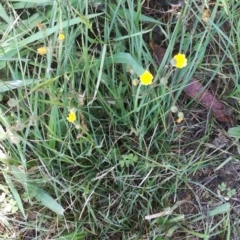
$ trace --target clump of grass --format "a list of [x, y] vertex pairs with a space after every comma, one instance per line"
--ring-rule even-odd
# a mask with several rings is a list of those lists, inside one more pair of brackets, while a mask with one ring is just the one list
[[[189, 111], [197, 105], [190, 103], [181, 105], [178, 100], [186, 83], [194, 76], [208, 77], [204, 80], [207, 85], [218, 78], [226, 80], [232, 76], [238, 90], [238, 67], [237, 62], [240, 45], [237, 27], [237, 8], [239, 4], [232, 0], [228, 6], [217, 4], [211, 7], [211, 15], [207, 21], [202, 19], [203, 8], [194, 1], [187, 2], [181, 9], [181, 13], [173, 12], [167, 24], [143, 13], [143, 7], [140, 1], [93, 2], [85, 1], [28, 1], [7, 1], [0, 3], [1, 25], [0, 73], [3, 81], [0, 88], [2, 94], [0, 120], [1, 142], [4, 154], [0, 158], [5, 179], [1, 182], [8, 186], [17, 204], [19, 216], [13, 214], [12, 220], [5, 216], [5, 226], [10, 229], [14, 237], [31, 236], [36, 239], [42, 238], [69, 239], [165, 239], [195, 236], [206, 240], [213, 236], [230, 236], [231, 221], [229, 220], [230, 204], [225, 204], [215, 196], [209, 215], [205, 217], [201, 208], [201, 200], [197, 203], [199, 209], [191, 216], [192, 212], [181, 213], [179, 189], [191, 189], [191, 176], [206, 165], [217, 164], [219, 155], [211, 155], [205, 143], [211, 140], [211, 132], [219, 126], [206, 118], [192, 126], [200, 125], [205, 128], [204, 133], [200, 138], [189, 138], [188, 132], [191, 124]], [[148, 43], [143, 40], [155, 26], [164, 31], [166, 52], [159, 68], [155, 63]], [[189, 63], [181, 69], [177, 69], [171, 65], [171, 60], [176, 50], [180, 53], [185, 53]], [[182, 113], [180, 122], [176, 122], [177, 116], [170, 110], [177, 105], [177, 111]], [[237, 98], [238, 94], [237, 90], [230, 93], [226, 98]], [[212, 219], [220, 214], [224, 216], [218, 224]], [[228, 31], [222, 28], [227, 20], [231, 27]], [[202, 222], [201, 228], [196, 228], [196, 223]], [[140, 76], [151, 76], [146, 81]], [[163, 84], [159, 81], [164, 78], [168, 80]], [[6, 230], [5, 237], [12, 237]], [[146, 220], [146, 216], [157, 216]], [[208, 223], [210, 217], [213, 221], [212, 225]], [[225, 69], [231, 66], [230, 73]]]

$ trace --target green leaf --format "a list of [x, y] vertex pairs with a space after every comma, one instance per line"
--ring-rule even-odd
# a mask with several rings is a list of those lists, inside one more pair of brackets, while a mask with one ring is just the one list
[[132, 159], [133, 162], [137, 162], [138, 160], [138, 156], [134, 155]]
[[6, 12], [1, 3], [0, 6], [0, 15], [1, 17], [6, 23], [11, 24], [12, 20]]
[[[208, 216], [211, 217], [215, 216], [216, 215], [225, 213], [230, 211], [231, 206], [230, 203], [225, 203], [223, 204], [219, 206], [218, 206], [212, 210], [210, 211]], [[199, 221], [203, 219], [207, 218], [207, 215], [202, 215], [197, 218], [191, 221], [194, 222]]]
[[58, 238], [55, 238], [55, 240], [69, 240], [76, 239], [80, 240], [82, 239], [86, 239], [86, 238], [88, 234], [89, 233], [85, 232], [81, 231], [83, 232], [74, 232], [67, 235], [62, 236]]
[[240, 138], [240, 126], [235, 127], [231, 128], [228, 130], [228, 132], [229, 136], [232, 137], [236, 138]]
[[55, 1], [53, 0], [40, 0], [42, 1], [36, 0], [8, 0], [11, 2], [18, 2], [33, 3], [39, 5], [47, 4], [52, 3]]
[[23, 186], [32, 199], [32, 197], [34, 197], [44, 206], [48, 208], [54, 212], [61, 215], [63, 214], [64, 210], [60, 204], [58, 204], [56, 200], [55, 200], [48, 194], [42, 189], [37, 187], [30, 183], [28, 183], [27, 176], [26, 172], [22, 171], [19, 170], [16, 166], [12, 165], [11, 167], [10, 165], [11, 172], [14, 176]]
[[[5, 57], [6, 57], [10, 58], [16, 54], [24, 47], [34, 42], [39, 40], [44, 39], [54, 33], [60, 31], [60, 26], [59, 24], [55, 26], [50, 28], [45, 29], [44, 33], [41, 31], [31, 35], [16, 43], [15, 41], [3, 43], [1, 47], [2, 47], [2, 51], [0, 48], [0, 58]], [[87, 23], [85, 19], [82, 19], [78, 17], [62, 22], [61, 27], [62, 29], [81, 23]], [[90, 19], [98, 16], [102, 14], [100, 13], [98, 14], [91, 14], [86, 17]], [[5, 62], [0, 62], [0, 69], [4, 67], [5, 66]]]
[[125, 163], [124, 160], [121, 160], [119, 163], [121, 168], [123, 168]]
[[128, 154], [126, 154], [122, 156], [122, 159], [124, 159], [119, 162], [121, 167], [124, 167], [124, 164], [126, 167], [130, 167], [128, 166], [130, 165], [134, 166], [134, 163], [138, 161], [138, 157], [132, 153]]
[[232, 189], [228, 188], [227, 191], [227, 196], [230, 198], [236, 194], [236, 189]]
[[35, 188], [36, 192], [35, 198], [44, 206], [48, 208], [57, 214], [62, 215], [63, 215], [64, 210], [62, 206], [54, 199], [47, 193], [42, 189], [38, 188], [34, 187], [36, 186], [30, 186]]
[[19, 194], [18, 193], [18, 192], [15, 187], [10, 177], [5, 173], [3, 173], [4, 176], [8, 185], [9, 189], [10, 189], [13, 196], [17, 204], [17, 205], [21, 212], [25, 220], [27, 219], [27, 217], [25, 213], [22, 201]]
[[110, 64], [111, 63], [118, 64], [116, 63], [128, 64], [132, 67], [133, 71], [139, 76], [144, 73], [145, 69], [133, 58], [131, 54], [123, 52], [119, 53], [118, 53], [106, 59], [106, 62]]
[[225, 191], [226, 189], [226, 183], [222, 183], [218, 185], [218, 187], [221, 191]]
[[34, 83], [37, 83], [41, 80], [35, 79], [29, 79], [27, 80], [21, 80], [5, 81], [1, 81], [0, 84], [0, 92], [4, 92], [14, 89], [27, 86], [28, 85], [30, 85]]

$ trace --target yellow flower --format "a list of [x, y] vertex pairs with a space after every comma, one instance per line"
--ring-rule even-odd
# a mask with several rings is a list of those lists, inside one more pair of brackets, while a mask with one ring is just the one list
[[70, 112], [67, 118], [67, 120], [71, 123], [72, 123], [76, 120], [76, 116], [75, 112], [71, 111]]
[[59, 33], [58, 38], [59, 41], [61, 41], [65, 39], [65, 35], [63, 33]]
[[140, 81], [142, 85], [148, 85], [152, 84], [153, 76], [150, 72], [146, 70], [141, 76], [140, 74]]
[[41, 47], [37, 49], [37, 53], [40, 55], [45, 55], [47, 52], [47, 48], [45, 47]]
[[178, 54], [174, 56], [174, 61], [175, 59], [174, 66], [177, 68], [181, 68], [179, 69], [186, 67], [187, 65], [187, 57], [186, 59], [185, 54], [178, 53]]

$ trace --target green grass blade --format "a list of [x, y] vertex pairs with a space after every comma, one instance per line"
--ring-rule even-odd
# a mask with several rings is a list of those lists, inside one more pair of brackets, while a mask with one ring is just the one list
[[[12, 43], [7, 42], [2, 44], [3, 51], [0, 51], [0, 57], [11, 57], [13, 56], [24, 47], [28, 45], [29, 44], [42, 39], [45, 39], [45, 37], [50, 36], [50, 35], [63, 29], [64, 28], [81, 23], [85, 23], [86, 21], [87, 20], [78, 17], [73, 19], [72, 19], [62, 22], [61, 27], [63, 28], [61, 29], [60, 30], [60, 25], [57, 25], [51, 28], [47, 28], [44, 32], [44, 34], [40, 31], [26, 38], [19, 42], [10, 42]], [[99, 14], [92, 14], [87, 16], [88, 19], [90, 19], [98, 16], [102, 14], [101, 13]], [[0, 70], [2, 66], [0, 64]], [[6, 64], [3, 64], [3, 68], [5, 65]], [[17, 48], [16, 46], [17, 43]]]
[[11, 176], [9, 176], [5, 173], [3, 173], [5, 178], [10, 190], [11, 190], [11, 194], [12, 193], [15, 200], [17, 204], [17, 205], [21, 212], [25, 220], [26, 218], [27, 220], [27, 217], [24, 210], [23, 204], [21, 198], [12, 181], [10, 177]]
[[77, 232], [73, 232], [75, 233], [71, 233], [67, 235], [62, 236], [58, 238], [55, 238], [55, 240], [69, 240], [76, 239], [80, 240], [82, 239], [86, 239], [87, 235], [87, 233], [85, 232], [79, 232], [81, 233]]
[[208, 216], [206, 215], [202, 215], [192, 221], [193, 222], [194, 222], [204, 219], [208, 217], [212, 217], [219, 214], [223, 214], [229, 212], [231, 207], [230, 203], [225, 203], [223, 204], [219, 206], [218, 206], [209, 212]]
[[38, 5], [49, 4], [54, 2], [54, 0], [41, 0], [43, 1], [35, 0], [8, 0], [11, 2], [16, 2], [29, 3], [33, 3]]
[[7, 23], [9, 24], [13, 21], [12, 20], [6, 12], [1, 3], [0, 5], [0, 15], [3, 20]]
[[57, 214], [62, 215], [63, 215], [64, 210], [62, 206], [47, 193], [44, 190], [31, 185], [31, 187], [33, 187], [36, 192], [35, 198], [44, 206], [48, 208]]

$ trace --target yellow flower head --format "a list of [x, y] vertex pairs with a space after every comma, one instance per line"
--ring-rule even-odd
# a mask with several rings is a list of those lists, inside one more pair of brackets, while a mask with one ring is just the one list
[[177, 68], [181, 68], [179, 69], [186, 67], [187, 65], [187, 57], [186, 59], [185, 54], [178, 53], [178, 54], [173, 57], [174, 61], [174, 66]]
[[47, 52], [47, 48], [45, 47], [41, 47], [37, 49], [37, 53], [40, 55], [45, 55]]
[[153, 76], [150, 72], [146, 70], [141, 76], [140, 74], [140, 81], [142, 85], [148, 85], [152, 84]]
[[58, 38], [59, 41], [63, 41], [65, 39], [65, 35], [63, 33], [59, 33]]
[[70, 112], [67, 118], [67, 120], [71, 123], [72, 123], [76, 120], [76, 116], [75, 112], [71, 111]]

